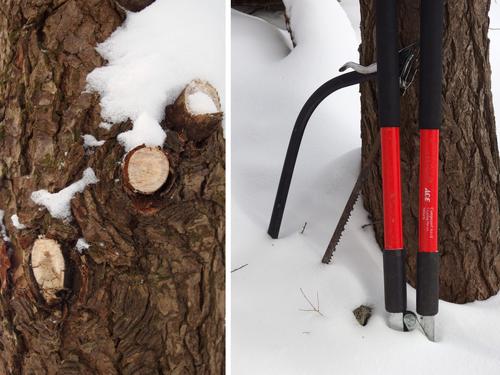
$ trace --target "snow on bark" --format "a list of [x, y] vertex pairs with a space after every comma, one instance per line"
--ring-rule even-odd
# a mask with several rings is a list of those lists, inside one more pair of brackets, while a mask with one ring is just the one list
[[196, 115], [219, 112], [214, 102], [210, 96], [205, 93], [198, 91], [188, 96], [187, 106], [191, 113]]
[[109, 131], [113, 126], [113, 124], [112, 123], [104, 122], [104, 121], [99, 124], [99, 128], [105, 129], [105, 130]]
[[101, 96], [102, 118], [108, 122], [117, 123], [125, 121], [129, 118], [134, 121], [144, 112], [159, 123], [162, 119], [165, 105], [175, 99], [186, 83], [197, 77], [211, 81], [220, 90], [224, 87], [225, 75], [224, 69], [214, 68], [225, 66], [225, 26], [220, 17], [224, 13], [225, 1], [215, 0], [185, 0], [181, 1], [157, 1], [138, 13], [128, 13], [126, 22], [113, 33], [111, 37], [96, 48], [103, 58], [108, 61], [108, 65], [97, 68], [87, 76], [88, 89], [99, 92]]
[[76, 250], [81, 254], [86, 250], [90, 248], [90, 244], [82, 237], [83, 238], [79, 238], [75, 246]]
[[11, 216], [11, 219], [12, 223], [16, 229], [21, 230], [26, 228], [26, 225], [22, 224], [24, 223], [21, 223], [17, 214], [15, 214]]
[[9, 236], [8, 238], [6, 228], [4, 222], [5, 212], [4, 210], [0, 210], [0, 236], [2, 237], [3, 241], [8, 242], [10, 241]]
[[118, 135], [117, 139], [124, 147], [126, 152], [128, 152], [134, 148], [142, 144], [149, 146], [162, 146], [166, 138], [166, 134], [160, 125], [156, 120], [146, 113], [142, 113], [133, 123], [133, 129], [122, 133]]
[[50, 193], [46, 190], [39, 190], [32, 193], [31, 196], [32, 201], [39, 205], [45, 206], [49, 211], [52, 217], [60, 219], [70, 219], [71, 217], [70, 201], [76, 193], [83, 192], [87, 185], [97, 183], [98, 180], [92, 168], [87, 168], [83, 173], [83, 177], [67, 187], [56, 193]]
[[94, 147], [98, 147], [102, 146], [105, 142], [104, 140], [97, 140], [94, 136], [89, 134], [86, 134], [81, 137], [84, 139], [84, 143], [83, 145], [85, 149], [91, 148]]

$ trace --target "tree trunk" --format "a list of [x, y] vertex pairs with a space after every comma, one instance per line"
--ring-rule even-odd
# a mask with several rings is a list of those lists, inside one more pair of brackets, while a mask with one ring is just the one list
[[[485, 299], [497, 293], [500, 287], [500, 167], [490, 84], [489, 43], [488, 36], [490, 1], [470, 1], [460, 0], [446, 2], [443, 71], [444, 76], [443, 97], [443, 122], [440, 147], [439, 232], [439, 249], [441, 254], [440, 297], [445, 300], [460, 303]], [[426, 93], [419, 93], [418, 77], [402, 98], [401, 149], [403, 187], [403, 205], [405, 246], [408, 250], [407, 267], [408, 280], [414, 287], [416, 275], [416, 254], [418, 243], [419, 139], [418, 134], [418, 97]], [[366, 158], [378, 130], [377, 117], [376, 88], [374, 83], [361, 86], [362, 118], [361, 129], [363, 145], [362, 154]], [[378, 243], [383, 246], [383, 234], [381, 180], [380, 161], [369, 176], [363, 191], [365, 208], [371, 213]], [[366, 0], [361, 0], [361, 28], [362, 32], [361, 63], [366, 64], [375, 61], [375, 25], [374, 2]], [[400, 46], [407, 46], [419, 39], [419, 4], [409, 0], [399, 1], [400, 33]]]
[[[139, 197], [124, 186], [122, 164], [125, 149], [116, 141], [117, 134], [131, 128], [130, 122], [114, 126], [109, 132], [100, 127], [99, 96], [84, 92], [87, 74], [104, 62], [95, 51], [96, 44], [105, 40], [124, 20], [124, 11], [111, 0], [5, 0], [0, 8], [0, 209], [5, 210], [5, 222], [10, 240], [8, 244], [10, 259], [6, 260], [0, 238], [0, 286], [5, 280], [5, 268], [12, 263], [0, 298], [0, 374], [220, 374], [224, 372], [224, 201], [224, 140], [220, 126], [203, 142], [191, 142], [175, 131], [169, 131], [164, 151], [169, 155], [170, 170], [166, 184], [158, 193]], [[90, 166], [100, 181], [88, 186], [71, 200], [72, 221], [56, 219], [42, 206], [36, 205], [31, 198], [32, 192], [42, 189], [57, 192], [79, 179]], [[31, 259], [34, 243], [40, 237], [50, 239], [51, 252], [63, 255], [65, 265], [57, 270], [64, 273], [64, 289], [51, 279], [32, 268], [52, 261], [50, 252], [37, 249], [36, 259]], [[107, 142], [92, 151], [83, 148], [82, 134], [93, 134]], [[14, 226], [11, 216], [16, 214], [24, 226]], [[91, 246], [80, 246], [83, 237]], [[48, 242], [39, 241], [37, 246], [47, 246]]]

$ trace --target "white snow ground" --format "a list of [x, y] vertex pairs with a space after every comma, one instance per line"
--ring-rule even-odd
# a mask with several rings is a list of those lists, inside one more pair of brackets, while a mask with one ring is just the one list
[[[473, 374], [496, 375], [500, 373], [500, 295], [483, 302], [460, 305], [441, 302], [438, 323], [440, 343], [430, 343], [421, 332], [401, 333], [386, 328], [383, 297], [382, 258], [371, 229], [360, 229], [368, 222], [367, 214], [358, 202], [331, 265], [321, 265], [320, 259], [359, 170], [360, 159], [359, 118], [359, 95], [356, 88], [345, 89], [321, 105], [313, 117], [306, 132], [296, 168], [279, 241], [270, 239], [266, 232], [286, 148], [294, 121], [302, 105], [315, 88], [336, 74], [338, 67], [346, 61], [357, 59], [357, 36], [341, 6], [354, 1], [305, 0], [287, 1], [292, 4], [292, 22], [299, 46], [290, 53], [288, 36], [269, 23], [237, 12], [232, 15], [232, 269], [249, 264], [232, 274], [232, 374], [397, 374]], [[500, 31], [491, 30], [491, 56], [496, 109], [500, 106]], [[374, 306], [374, 314], [366, 327], [360, 327], [351, 311], [361, 304]], [[300, 292], [301, 287], [314, 303], [318, 292], [322, 315], [299, 310], [310, 308]], [[500, 25], [500, 5], [492, 3], [492, 27]], [[414, 311], [415, 290], [408, 286], [409, 308]], [[351, 24], [359, 23], [359, 17], [350, 6]], [[303, 234], [299, 231], [308, 223]]]

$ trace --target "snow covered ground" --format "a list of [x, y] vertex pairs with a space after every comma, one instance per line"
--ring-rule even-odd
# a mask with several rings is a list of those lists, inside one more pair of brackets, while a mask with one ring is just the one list
[[[353, 27], [360, 19], [353, 1], [301, 0], [293, 2], [291, 17], [298, 47], [290, 52], [288, 35], [267, 22], [235, 12], [232, 16], [232, 269], [249, 264], [232, 274], [232, 373], [237, 374], [424, 374], [500, 374], [500, 295], [486, 301], [463, 305], [441, 303], [438, 324], [440, 342], [436, 344], [428, 341], [421, 332], [401, 333], [386, 328], [383, 296], [382, 259], [371, 229], [360, 229], [369, 220], [359, 201], [331, 264], [327, 266], [320, 263], [324, 250], [359, 170], [359, 95], [356, 88], [345, 89], [322, 104], [313, 117], [306, 132], [296, 168], [279, 241], [270, 239], [266, 232], [281, 167], [293, 123], [303, 103], [316, 87], [336, 74], [338, 67], [348, 60], [357, 61], [357, 35]], [[500, 31], [491, 30], [491, 59], [494, 73], [495, 107], [500, 109]], [[351, 311], [362, 303], [373, 306], [374, 314], [366, 327], [360, 327]], [[300, 292], [301, 288], [315, 304], [318, 293], [321, 313], [300, 311], [310, 307]], [[500, 27], [500, 5], [492, 2], [492, 27]], [[415, 290], [408, 287], [409, 309], [414, 310]], [[347, 6], [348, 17], [341, 6]]]

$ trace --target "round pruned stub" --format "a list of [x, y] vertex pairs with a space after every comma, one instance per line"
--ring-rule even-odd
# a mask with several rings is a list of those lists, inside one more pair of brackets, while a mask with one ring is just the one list
[[60, 246], [58, 242], [52, 239], [44, 238], [38, 238], [33, 245], [31, 255], [31, 266], [34, 277], [39, 287], [41, 293], [47, 303], [51, 303], [59, 301], [58, 292], [64, 289], [65, 271], [65, 260]]
[[221, 102], [217, 90], [209, 82], [197, 79], [189, 83], [181, 93], [174, 103], [166, 107], [165, 116], [165, 124], [168, 128], [177, 132], [181, 132], [186, 135], [187, 139], [195, 142], [199, 142], [209, 137], [221, 124], [223, 117]]
[[123, 175], [124, 183], [128, 189], [137, 194], [150, 195], [154, 194], [160, 190], [165, 184], [169, 176], [170, 170], [170, 163], [167, 153], [159, 147], [151, 147], [142, 145], [135, 148], [128, 153], [125, 159], [123, 170]]

